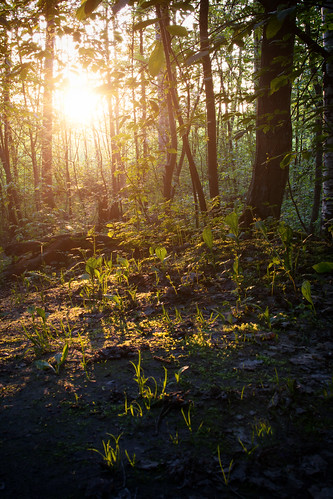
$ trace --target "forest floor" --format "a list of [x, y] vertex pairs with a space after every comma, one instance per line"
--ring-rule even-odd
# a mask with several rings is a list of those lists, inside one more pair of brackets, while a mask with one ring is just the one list
[[318, 241], [303, 242], [297, 234], [285, 244], [279, 238], [249, 239], [214, 238], [213, 248], [206, 233], [206, 244], [199, 239], [176, 246], [172, 241], [134, 258], [126, 251], [100, 258], [96, 255], [82, 263], [76, 258], [61, 271], [51, 266], [29, 272], [17, 279], [3, 279], [0, 289], [0, 498], [189, 498], [196, 499], [230, 497], [247, 498], [333, 498], [333, 403], [332, 350], [333, 275], [329, 272], [316, 273], [312, 266], [317, 263], [333, 261], [332, 245]]

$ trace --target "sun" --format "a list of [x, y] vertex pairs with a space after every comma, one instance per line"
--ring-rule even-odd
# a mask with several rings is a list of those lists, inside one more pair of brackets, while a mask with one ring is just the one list
[[79, 126], [91, 126], [98, 116], [100, 105], [100, 97], [94, 90], [94, 86], [88, 82], [87, 77], [83, 74], [70, 74], [66, 81], [65, 85], [63, 85], [59, 94], [59, 110], [69, 124]]

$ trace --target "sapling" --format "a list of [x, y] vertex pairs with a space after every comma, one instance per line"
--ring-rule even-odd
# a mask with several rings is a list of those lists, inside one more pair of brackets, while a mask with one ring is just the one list
[[174, 373], [177, 384], [179, 383], [181, 374], [190, 367], [188, 366], [184, 366], [182, 367], [175, 373]]
[[110, 439], [106, 443], [103, 439], [103, 448], [104, 452], [100, 452], [99, 450], [93, 448], [89, 449], [99, 454], [104, 460], [106, 465], [111, 469], [118, 467], [120, 463], [120, 450], [119, 441], [121, 437], [121, 434], [117, 437], [111, 434], [107, 434], [111, 436], [115, 443], [115, 447], [112, 447]]
[[213, 251], [213, 244], [214, 244], [212, 231], [211, 230], [209, 227], [205, 227], [202, 234], [202, 237], [209, 251], [211, 262], [214, 268], [215, 268], [215, 259]]
[[302, 284], [301, 289], [302, 294], [304, 298], [308, 301], [314, 314], [316, 314], [316, 312], [312, 297], [311, 290], [311, 285], [309, 281], [308, 280], [304, 280]]
[[55, 363], [54, 365], [47, 361], [43, 360], [38, 360], [34, 363], [38, 369], [46, 370], [44, 369], [50, 369], [55, 373], [59, 375], [61, 366], [64, 364], [67, 358], [69, 350], [68, 343], [66, 343], [63, 348], [62, 353], [56, 353], [54, 356]]
[[217, 448], [219, 465], [222, 473], [225, 485], [228, 486], [229, 481], [230, 479], [230, 475], [232, 468], [233, 462], [233, 458], [230, 462], [228, 470], [228, 474], [226, 474], [222, 464], [220, 452], [220, 447], [218, 444]]

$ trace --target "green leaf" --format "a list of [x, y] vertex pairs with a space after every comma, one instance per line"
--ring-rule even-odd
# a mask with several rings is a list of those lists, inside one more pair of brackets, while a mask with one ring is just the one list
[[234, 236], [238, 236], [239, 234], [238, 216], [236, 212], [232, 212], [225, 217], [225, 221], [226, 225], [230, 228]]
[[301, 291], [304, 298], [314, 307], [313, 301], [312, 300], [311, 289], [311, 285], [309, 281], [307, 280], [305, 280], [302, 284]]
[[190, 368], [188, 367], [190, 366], [186, 365], [182, 367], [178, 370], [177, 374], [179, 375], [181, 374], [186, 370]]
[[281, 170], [282, 169], [284, 169], [289, 166], [294, 159], [295, 159], [296, 155], [296, 153], [294, 152], [290, 152], [286, 154], [280, 163]]
[[313, 266], [312, 268], [318, 273], [328, 273], [333, 271], [333, 262], [329, 262], [325, 261], [314, 265]]
[[157, 41], [155, 45], [155, 47], [150, 56], [148, 62], [148, 67], [150, 74], [154, 77], [158, 75], [164, 65], [165, 59], [163, 46], [161, 42]]
[[276, 92], [282, 87], [288, 84], [289, 83], [289, 79], [288, 75], [281, 75], [271, 80], [270, 85], [270, 95], [271, 95]]
[[133, 28], [134, 31], [140, 30], [151, 25], [155, 24], [158, 20], [158, 18], [153, 18], [155, 19], [150, 19], [143, 21], [141, 21], [135, 24]]
[[43, 370], [50, 369], [54, 372], [55, 372], [55, 370], [53, 366], [48, 362], [43, 360], [37, 360], [35, 363], [36, 367], [39, 369]]
[[167, 151], [169, 154], [177, 154], [177, 150], [174, 148], [168, 148]]
[[166, 27], [167, 30], [171, 35], [176, 36], [184, 37], [188, 36], [188, 32], [186, 28], [183, 26], [175, 25], [171, 25]]
[[266, 27], [266, 38], [269, 39], [273, 38], [278, 32], [282, 26], [283, 22], [283, 21], [279, 19], [277, 15], [273, 15], [269, 21]]
[[65, 361], [68, 355], [69, 347], [68, 348], [68, 343], [66, 343], [63, 349], [62, 354], [60, 361], [60, 364], [63, 364]]
[[205, 243], [210, 250], [212, 250], [213, 246], [213, 235], [211, 230], [209, 227], [205, 227], [202, 234], [203, 239]]
[[167, 255], [167, 251], [165, 247], [158, 247], [155, 249], [155, 253], [158, 258], [162, 263]]
[[92, 14], [94, 10], [98, 7], [102, 0], [87, 0], [77, 9], [76, 14], [76, 16], [78, 20], [82, 21], [84, 20]]
[[46, 313], [45, 310], [39, 307], [37, 307], [36, 310], [37, 315], [40, 317], [41, 317], [42, 321], [45, 322], [49, 314]]

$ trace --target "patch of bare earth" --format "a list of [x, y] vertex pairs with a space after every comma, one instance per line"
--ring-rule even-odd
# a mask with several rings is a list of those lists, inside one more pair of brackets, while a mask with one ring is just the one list
[[[258, 314], [256, 307], [236, 302], [234, 284], [222, 273], [199, 285], [190, 275], [187, 283], [173, 288], [168, 282], [162, 283], [158, 302], [149, 299], [151, 290], [157, 291], [153, 275], [132, 277], [139, 289], [135, 301], [127, 303], [125, 312], [110, 306], [99, 307], [97, 301], [82, 299], [82, 282], [59, 285], [54, 282], [28, 289], [20, 284], [2, 286], [0, 304], [0, 497], [7, 498], [200, 498], [240, 497], [247, 498], [333, 498], [333, 480], [331, 474], [333, 459], [332, 404], [333, 399], [331, 321], [330, 299], [333, 287], [329, 280], [318, 284], [315, 291], [317, 315], [303, 309], [304, 314], [287, 313], [278, 298], [271, 297], [267, 291], [262, 295], [261, 310], [267, 305], [277, 322], [269, 327], [254, 321]], [[42, 319], [32, 313], [39, 307], [46, 312], [52, 335], [46, 351], [38, 353], [31, 340], [34, 333], [34, 319], [40, 331]], [[66, 342], [69, 346], [68, 356], [56, 375], [51, 369], [37, 369], [36, 360], [43, 360], [55, 365], [54, 354], [61, 352]], [[150, 401], [140, 395], [135, 373], [140, 351], [142, 374], [154, 395]], [[104, 454], [103, 443], [114, 448], [119, 435], [119, 458], [113, 466], [106, 466], [106, 460], [96, 450]], [[228, 317], [231, 302], [234, 314]], [[174, 284], [178, 276], [171, 276]]]

